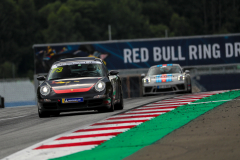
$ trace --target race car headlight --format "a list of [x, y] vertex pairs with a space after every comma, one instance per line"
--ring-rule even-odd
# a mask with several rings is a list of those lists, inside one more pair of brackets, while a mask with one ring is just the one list
[[95, 87], [96, 91], [100, 92], [104, 90], [105, 88], [105, 83], [102, 81], [100, 81], [96, 83]]
[[49, 94], [50, 92], [50, 87], [46, 85], [44, 87], [43, 85], [40, 89], [40, 93], [45, 96]]
[[147, 78], [143, 80], [145, 82], [143, 83], [147, 83], [151, 82], [150, 78]]
[[181, 75], [179, 77], [178, 75], [178, 80], [181, 81], [183, 81], [185, 78], [185, 76]]

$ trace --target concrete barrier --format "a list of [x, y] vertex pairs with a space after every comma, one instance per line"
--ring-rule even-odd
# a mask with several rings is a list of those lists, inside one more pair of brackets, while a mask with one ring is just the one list
[[4, 106], [5, 108], [9, 107], [26, 106], [32, 105], [36, 105], [36, 94], [34, 90], [34, 86], [32, 82], [28, 79], [1, 79], [0, 82], [0, 94], [3, 98], [4, 96]]

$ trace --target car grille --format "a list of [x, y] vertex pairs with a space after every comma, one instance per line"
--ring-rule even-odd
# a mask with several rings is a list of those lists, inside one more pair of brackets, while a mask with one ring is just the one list
[[153, 87], [145, 87], [145, 92], [151, 92], [152, 88]]
[[79, 109], [85, 107], [87, 107], [87, 101], [83, 101], [85, 102], [77, 103], [65, 103], [67, 104], [58, 103], [59, 109]]
[[102, 99], [98, 99], [96, 100], [89, 100], [88, 102], [88, 106], [95, 106], [100, 105], [104, 102], [103, 101]]
[[43, 103], [43, 108], [46, 109], [78, 109], [90, 107], [98, 106], [103, 104], [103, 99], [94, 99], [92, 100], [87, 100], [83, 102], [79, 103], [63, 103], [65, 104], [59, 103]]
[[44, 109], [57, 109], [57, 107], [56, 103], [44, 103], [43, 106]]
[[164, 92], [173, 91], [173, 89], [171, 88], [165, 88], [163, 89], [155, 89], [156, 92]]
[[177, 86], [179, 90], [184, 90], [185, 88], [184, 84], [178, 84]]

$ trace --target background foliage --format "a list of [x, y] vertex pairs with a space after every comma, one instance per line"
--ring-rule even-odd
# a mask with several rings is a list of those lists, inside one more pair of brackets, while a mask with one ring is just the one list
[[82, 41], [97, 41], [108, 40], [108, 26], [110, 23], [112, 30], [112, 39], [124, 39], [147, 38], [165, 37], [165, 30], [168, 30], [168, 36], [184, 36], [210, 34], [237, 33], [240, 29], [240, 3], [236, 0], [200, 0], [198, 1], [188, 0], [98, 0], [0, 0], [0, 78], [23, 77], [28, 76], [32, 78], [34, 66], [32, 45], [38, 43], [50, 43]]

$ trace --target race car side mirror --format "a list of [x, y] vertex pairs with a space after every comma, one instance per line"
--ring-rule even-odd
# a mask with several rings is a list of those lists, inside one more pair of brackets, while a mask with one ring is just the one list
[[37, 80], [42, 81], [46, 79], [45, 76], [39, 76], [38, 75]]
[[185, 73], [188, 74], [191, 72], [189, 70], [185, 70]]
[[110, 71], [109, 74], [110, 75], [116, 75], [120, 72], [116, 71], [112, 70], [114, 71]]

